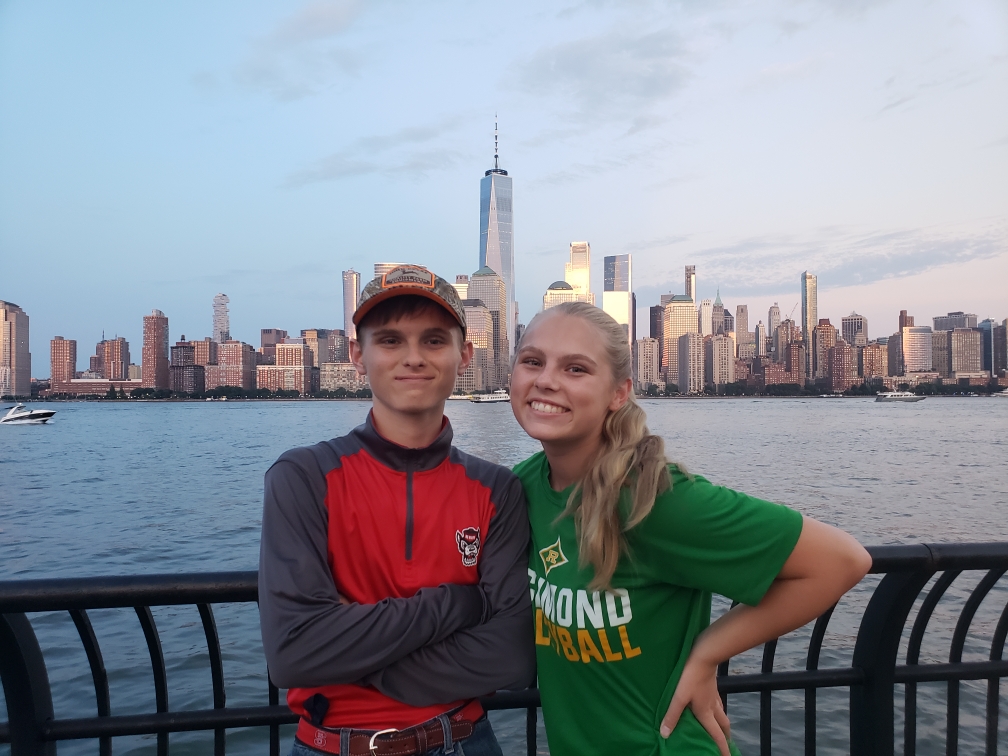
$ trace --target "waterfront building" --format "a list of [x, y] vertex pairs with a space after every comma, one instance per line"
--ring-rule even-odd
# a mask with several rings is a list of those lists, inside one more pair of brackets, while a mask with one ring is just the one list
[[712, 309], [712, 335], [725, 334], [724, 321], [725, 309], [718, 290]]
[[594, 305], [595, 301], [594, 295], [590, 290], [590, 244], [586, 241], [577, 242], [570, 242], [570, 260], [565, 264], [564, 281], [571, 286], [577, 297], [577, 301], [582, 301]]
[[793, 383], [791, 375], [787, 370], [785, 364], [772, 362], [767, 364], [763, 368], [763, 387], [771, 385], [783, 385]]
[[890, 336], [886, 344], [887, 354], [887, 375], [891, 377], [902, 376], [904, 373], [904, 369], [902, 355], [902, 335], [900, 331]]
[[705, 379], [707, 383], [717, 386], [721, 386], [735, 382], [735, 350], [734, 339], [723, 334], [718, 334], [704, 339], [704, 363]]
[[320, 390], [334, 392], [340, 387], [352, 393], [369, 387], [367, 377], [359, 375], [353, 363], [323, 363], [319, 369]]
[[361, 275], [352, 268], [342, 272], [343, 292], [343, 304], [344, 332], [348, 338], [356, 338], [356, 328], [352, 321], [353, 313], [357, 310], [361, 288]]
[[89, 363], [89, 367], [87, 371], [99, 377], [104, 377], [103, 352], [102, 342], [99, 342], [96, 346], [95, 354], [90, 356]]
[[739, 346], [753, 341], [752, 333], [748, 331], [748, 305], [737, 305], [735, 317], [735, 328], [737, 344]]
[[190, 342], [186, 342], [184, 335], [181, 340], [171, 347], [170, 387], [172, 392], [184, 394], [202, 394], [205, 390], [205, 367], [195, 363], [195, 346]]
[[513, 240], [513, 180], [499, 164], [498, 133], [495, 123], [494, 142], [494, 167], [486, 171], [480, 183], [480, 238], [479, 265], [480, 269], [488, 267], [500, 276], [505, 285], [505, 306], [500, 315], [500, 330], [511, 349], [511, 341], [516, 333], [517, 311]]
[[301, 338], [312, 353], [312, 366], [319, 366], [324, 363], [338, 361], [334, 359], [332, 338], [333, 332], [329, 329], [305, 329], [301, 330]]
[[886, 344], [875, 342], [865, 346], [861, 353], [860, 368], [860, 374], [864, 379], [883, 378], [889, 376], [888, 365], [888, 349]]
[[696, 279], [695, 266], [689, 265], [685, 267], [685, 286], [684, 290], [685, 296], [687, 296], [694, 301], [696, 301]]
[[848, 345], [856, 345], [856, 335], [861, 332], [867, 341], [868, 333], [868, 327], [867, 318], [852, 311], [850, 315], [842, 318], [841, 337]]
[[502, 277], [489, 267], [484, 267], [471, 275], [468, 289], [469, 299], [479, 299], [490, 313], [492, 324], [494, 352], [493, 362], [488, 364], [485, 382], [490, 383], [496, 388], [505, 388], [508, 384], [510, 351], [509, 334], [505, 321], [508, 310], [507, 289]]
[[812, 331], [813, 357], [812, 361], [813, 379], [816, 380], [828, 378], [829, 374], [828, 352], [836, 345], [837, 337], [837, 332], [828, 319], [819, 319], [817, 324]]
[[677, 342], [677, 355], [678, 359], [677, 372], [677, 382], [679, 393], [684, 394], [697, 394], [702, 393], [705, 385], [704, 364], [704, 344], [703, 337], [695, 331], [681, 335]]
[[257, 386], [257, 375], [256, 368], [257, 358], [255, 350], [251, 345], [235, 340], [230, 340], [222, 344], [218, 345], [217, 364], [206, 366], [205, 372], [206, 391], [223, 386], [237, 387], [247, 391], [254, 390]]
[[456, 275], [455, 283], [453, 285], [457, 292], [460, 300], [464, 300], [468, 298], [468, 294], [469, 276], [464, 274]]
[[[985, 372], [982, 365], [981, 331], [977, 328], [955, 328], [947, 333], [949, 342], [948, 353], [947, 371], [940, 370], [937, 365], [933, 368], [944, 377], [952, 377], [964, 373], [974, 374]], [[932, 361], [937, 362], [934, 356]]]
[[136, 364], [130, 363], [128, 367], [128, 380], [142, 382], [142, 367]]
[[407, 265], [407, 263], [397, 262], [380, 262], [373, 265], [374, 278], [380, 278], [395, 268], [400, 266]]
[[759, 321], [756, 327], [754, 340], [755, 346], [755, 357], [764, 357], [768, 356], [767, 341], [767, 328], [763, 325], [762, 321]]
[[259, 364], [275, 364], [275, 348], [276, 344], [281, 343], [288, 338], [288, 331], [281, 329], [267, 328], [261, 330], [261, 345], [259, 351], [261, 358]]
[[1008, 369], [1008, 319], [1003, 323], [998, 323], [991, 318], [981, 321], [978, 325], [981, 335], [981, 369], [990, 372], [992, 376], [998, 377]]
[[[794, 322], [788, 319], [780, 323], [771, 333], [772, 343], [772, 352], [774, 361], [783, 364], [785, 361], [785, 357], [787, 346], [792, 342]], [[800, 332], [798, 337], [800, 340]]]
[[213, 299], [213, 317], [212, 340], [218, 343], [227, 342], [230, 338], [229, 312], [228, 310], [229, 298], [224, 293], [218, 293]]
[[547, 310], [565, 302], [578, 301], [578, 297], [571, 285], [564, 281], [554, 281], [548, 288], [543, 297], [543, 311]]
[[257, 365], [256, 370], [256, 384], [259, 389], [265, 389], [272, 392], [283, 391], [294, 391], [303, 397], [316, 392], [312, 379], [317, 374], [311, 366]]
[[854, 348], [841, 338], [828, 352], [828, 370], [831, 390], [835, 393], [842, 393], [853, 387], [857, 382], [857, 357]]
[[[776, 301], [768, 310], [767, 332], [772, 340], [781, 322], [782, 322], [780, 308]], [[777, 356], [775, 347], [772, 350], [775, 361], [779, 362], [781, 358]]]
[[933, 362], [932, 353], [932, 331], [930, 327], [909, 325], [904, 327], [901, 332], [901, 345], [903, 374], [928, 372], [932, 371]]
[[818, 325], [817, 294], [817, 277], [805, 270], [801, 276], [802, 337], [805, 345], [812, 345], [806, 356], [806, 377], [815, 378], [815, 369], [814, 360], [815, 348], [813, 336], [813, 330]]
[[735, 358], [734, 364], [735, 380], [739, 383], [747, 383], [751, 377], [751, 362], [739, 358]]
[[723, 308], [722, 328], [721, 332], [724, 334], [735, 333], [735, 318], [727, 308]]
[[701, 301], [698, 310], [698, 331], [702, 337], [713, 335], [713, 304], [711, 300], [706, 299]]
[[101, 366], [100, 373], [104, 379], [117, 381], [128, 380], [130, 359], [129, 345], [124, 337], [117, 337], [110, 340], [104, 340], [96, 346], [96, 351], [100, 353], [97, 363]]
[[31, 357], [29, 349], [29, 317], [18, 305], [0, 300], [0, 397], [29, 397], [31, 393]]
[[951, 330], [947, 331], [932, 331], [932, 369], [942, 378], [951, 378], [952, 371], [951, 362]]
[[[743, 360], [748, 363], [757, 357], [756, 351], [757, 347], [754, 338], [746, 343], [737, 345], [737, 352], [738, 358]], [[752, 332], [748, 336], [753, 337]]]
[[635, 320], [635, 299], [632, 289], [632, 262], [630, 254], [604, 256], [604, 285], [602, 301], [603, 310], [622, 326], [628, 345], [632, 345], [636, 341]]
[[[170, 388], [169, 361], [169, 333], [168, 320], [162, 311], [154, 309], [151, 314], [143, 317], [142, 382], [144, 388], [149, 388], [166, 390]], [[130, 363], [127, 356], [125, 364]]]
[[789, 377], [786, 383], [792, 383], [804, 387], [806, 382], [805, 368], [806, 362], [806, 351], [804, 343], [800, 340], [800, 334], [796, 334], [792, 341], [790, 341], [785, 349], [785, 358], [787, 370]]
[[647, 391], [650, 387], [662, 385], [660, 365], [660, 341], [655, 338], [643, 338], [635, 341], [633, 348], [633, 373], [635, 388], [642, 392]]
[[664, 345], [664, 305], [658, 305], [649, 307], [649, 322], [650, 328], [649, 333], [649, 337], [658, 341], [658, 349], [659, 369], [661, 372], [662, 358], [662, 353]]
[[956, 328], [977, 328], [977, 315], [958, 311], [956, 312], [951, 312], [944, 316], [937, 316], [933, 317], [933, 328], [934, 332], [945, 331], [951, 331]]
[[50, 343], [50, 360], [51, 368], [50, 389], [51, 393], [63, 393], [63, 385], [69, 386], [70, 382], [76, 377], [77, 351], [77, 342], [57, 335]]
[[493, 320], [491, 313], [482, 300], [476, 299], [462, 299], [466, 323], [466, 337], [473, 345], [473, 357], [465, 371], [456, 380], [455, 393], [467, 394], [502, 388], [496, 384], [497, 372], [495, 367], [498, 357], [495, 348]]
[[218, 345], [210, 336], [201, 340], [190, 342], [193, 346], [194, 350], [194, 361], [196, 365], [201, 365], [205, 367], [209, 365], [217, 365]]
[[899, 328], [901, 332], [903, 328], [910, 327], [914, 327], [914, 316], [908, 315], [907, 310], [901, 310], [899, 314]]
[[679, 381], [678, 374], [678, 346], [680, 337], [685, 334], [698, 332], [698, 323], [697, 314], [693, 300], [685, 295], [673, 295], [664, 307], [663, 344], [661, 357], [662, 361], [661, 368], [665, 376], [665, 382], [678, 385]]

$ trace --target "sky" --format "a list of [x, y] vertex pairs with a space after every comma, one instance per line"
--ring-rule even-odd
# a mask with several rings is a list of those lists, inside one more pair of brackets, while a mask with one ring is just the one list
[[230, 296], [231, 336], [258, 345], [260, 328], [343, 328], [341, 271], [353, 267], [367, 279], [375, 261], [423, 263], [448, 279], [478, 269], [480, 179], [493, 162], [493, 123], [499, 123], [500, 163], [514, 179], [515, 270], [521, 322], [540, 310], [545, 287], [562, 276], [571, 240], [591, 242], [593, 290], [601, 294], [603, 256], [632, 253], [639, 336], [647, 336], [647, 310], [664, 292], [683, 293], [683, 265], [696, 265], [698, 296], [749, 306], [751, 329], [776, 300], [785, 318], [800, 299], [800, 274], [806, 269], [818, 275], [819, 314], [834, 322], [854, 310], [868, 318], [870, 338], [894, 332], [900, 308], [927, 325], [933, 316], [958, 309], [1003, 320], [1008, 314], [1008, 5], [1001, 1], [954, 2], [846, 0], [743, 2], [406, 3], [381, 0], [316, 2], [41, 3], [0, 0], [0, 298], [21, 305], [30, 317], [34, 377], [49, 375], [49, 340], [56, 335], [77, 339], [80, 369], [102, 335], [128, 338], [133, 362], [140, 364], [143, 316], [156, 307], [169, 315], [171, 340], [211, 335], [211, 301], [218, 291]]

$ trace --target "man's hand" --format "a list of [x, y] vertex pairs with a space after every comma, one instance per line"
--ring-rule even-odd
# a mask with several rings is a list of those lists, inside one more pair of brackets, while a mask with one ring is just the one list
[[717, 665], [699, 660], [696, 656], [691, 654], [685, 665], [666, 714], [660, 726], [660, 733], [663, 738], [667, 738], [675, 728], [685, 708], [689, 707], [696, 718], [705, 729], [717, 745], [722, 756], [730, 756], [728, 741], [730, 737], [730, 723], [718, 692], [716, 678]]

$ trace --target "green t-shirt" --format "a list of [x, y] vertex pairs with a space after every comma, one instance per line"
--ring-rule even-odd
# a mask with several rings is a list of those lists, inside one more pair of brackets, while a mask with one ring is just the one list
[[553, 756], [629, 756], [718, 754], [717, 746], [687, 708], [669, 739], [661, 739], [659, 728], [695, 638], [709, 624], [712, 592], [753, 606], [759, 602], [792, 551], [802, 530], [802, 516], [797, 511], [709, 483], [700, 476], [688, 477], [671, 465], [673, 487], [658, 497], [649, 516], [627, 534], [630, 555], [622, 557], [612, 580], [612, 592], [588, 591], [593, 568], [579, 569], [575, 526], [570, 516], [557, 521], [571, 491], [556, 492], [549, 486], [549, 464], [541, 452], [515, 467], [528, 499], [532, 537], [529, 576], [534, 608], [539, 685], [550, 750]]

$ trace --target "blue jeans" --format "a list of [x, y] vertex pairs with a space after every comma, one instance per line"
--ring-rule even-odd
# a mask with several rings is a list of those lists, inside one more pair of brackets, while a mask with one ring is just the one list
[[[497, 741], [488, 718], [484, 716], [475, 723], [474, 731], [472, 735], [453, 744], [453, 751], [446, 751], [444, 746], [427, 751], [427, 756], [444, 756], [448, 753], [452, 756], [503, 756], [501, 749]], [[329, 756], [323, 752], [295, 740], [290, 756]]]

